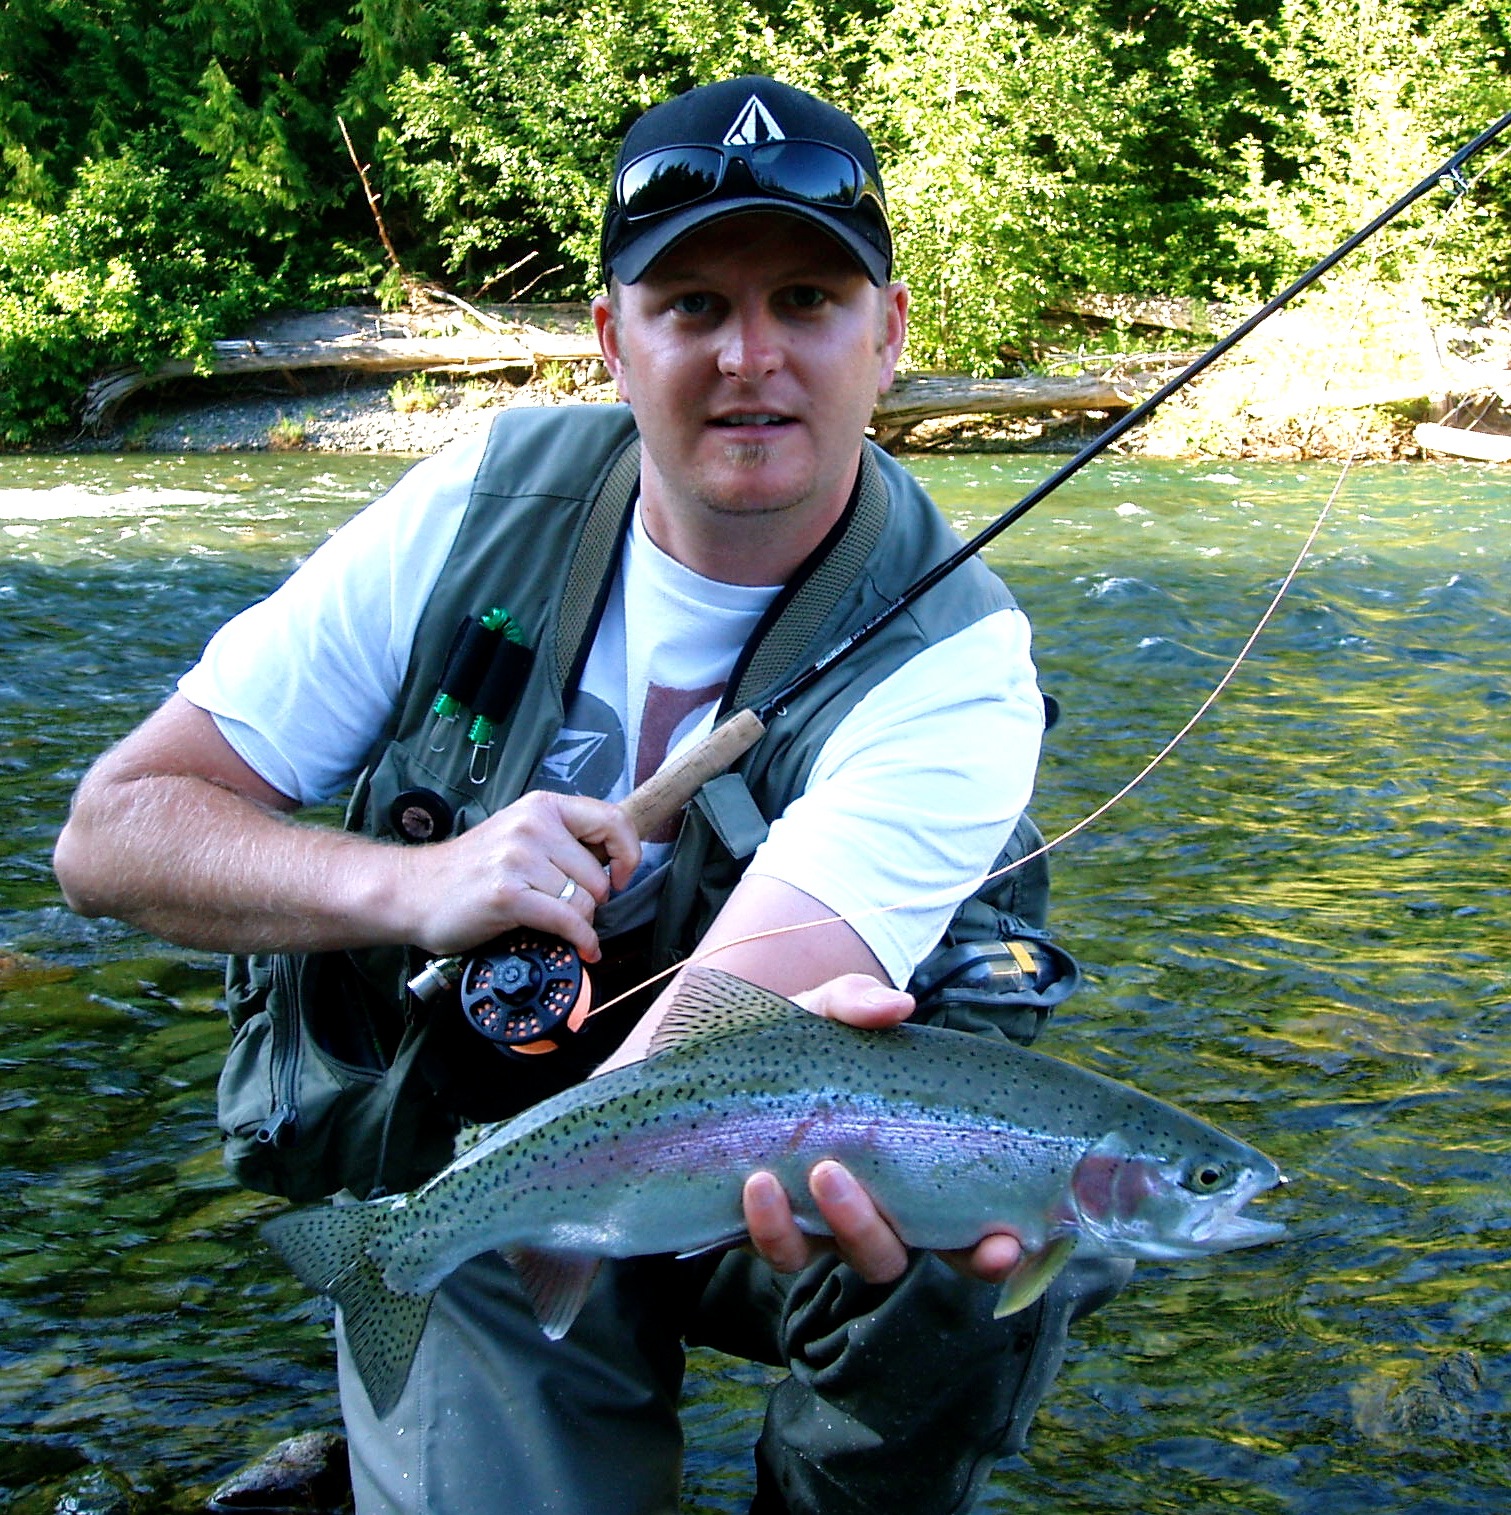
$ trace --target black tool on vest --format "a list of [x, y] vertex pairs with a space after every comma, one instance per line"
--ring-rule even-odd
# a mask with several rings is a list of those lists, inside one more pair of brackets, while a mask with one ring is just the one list
[[[439, 726], [457, 722], [465, 711], [473, 715], [467, 733], [476, 754], [490, 745], [493, 732], [512, 710], [529, 675], [534, 657], [518, 624], [505, 608], [492, 607], [479, 617], [464, 617], [452, 641], [432, 710]], [[431, 743], [431, 751], [444, 749], [445, 736]], [[473, 774], [475, 783], [487, 775]]]
[[419, 844], [444, 841], [452, 832], [455, 818], [452, 806], [440, 795], [426, 788], [411, 788], [403, 791], [394, 798], [389, 807], [389, 822], [394, 834], [406, 843]]

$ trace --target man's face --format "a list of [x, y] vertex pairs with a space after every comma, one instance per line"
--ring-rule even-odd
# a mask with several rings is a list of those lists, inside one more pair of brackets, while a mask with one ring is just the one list
[[606, 360], [623, 398], [632, 406], [643, 441], [642, 496], [647, 527], [658, 544], [699, 571], [729, 579], [732, 553], [747, 554], [743, 582], [767, 582], [784, 545], [795, 566], [819, 542], [842, 510], [853, 484], [864, 432], [879, 392], [890, 384], [905, 332], [907, 295], [900, 283], [878, 290], [836, 241], [803, 221], [776, 213], [757, 212], [712, 224], [672, 247], [641, 280], [595, 302], [595, 317]]

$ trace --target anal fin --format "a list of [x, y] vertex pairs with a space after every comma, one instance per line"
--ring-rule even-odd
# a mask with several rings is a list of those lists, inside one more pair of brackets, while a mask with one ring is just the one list
[[553, 1341], [564, 1337], [583, 1306], [602, 1261], [600, 1257], [586, 1254], [522, 1248], [504, 1253], [516, 1273], [545, 1335]]

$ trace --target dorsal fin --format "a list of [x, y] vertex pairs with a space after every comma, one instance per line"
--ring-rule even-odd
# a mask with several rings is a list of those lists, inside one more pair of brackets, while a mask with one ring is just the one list
[[649, 1050], [650, 1055], [718, 1033], [749, 1029], [774, 1024], [794, 1014], [805, 1016], [810, 1014], [788, 999], [722, 970], [693, 966], [684, 971], [667, 1012], [652, 1035]]

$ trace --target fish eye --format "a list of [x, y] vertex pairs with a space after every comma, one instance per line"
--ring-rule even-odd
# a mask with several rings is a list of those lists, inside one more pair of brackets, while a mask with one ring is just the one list
[[1214, 1192], [1223, 1187], [1229, 1176], [1229, 1167], [1213, 1162], [1205, 1162], [1193, 1165], [1184, 1179], [1184, 1186], [1200, 1195]]

